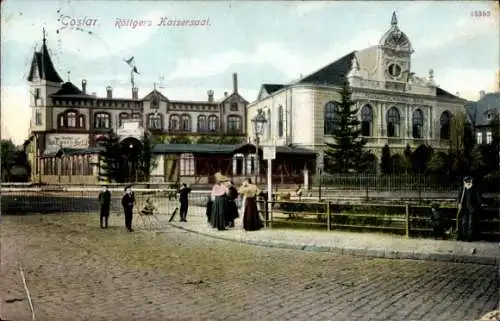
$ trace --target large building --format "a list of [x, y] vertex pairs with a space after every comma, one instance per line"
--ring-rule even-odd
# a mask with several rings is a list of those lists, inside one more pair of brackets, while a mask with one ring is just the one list
[[[43, 177], [44, 182], [61, 181], [62, 176], [75, 181], [92, 182], [96, 180], [98, 170], [95, 165], [96, 151], [92, 152], [100, 137], [112, 131], [121, 132], [125, 135], [127, 131], [134, 130], [127, 126], [135, 122], [141, 128], [161, 136], [176, 136], [187, 135], [193, 137], [230, 135], [241, 136], [245, 140], [247, 102], [238, 92], [237, 74], [233, 73], [233, 89], [231, 94], [225, 93], [221, 100], [215, 100], [213, 90], [207, 91], [207, 101], [187, 101], [171, 100], [155, 88], [141, 99], [137, 88], [132, 88], [131, 98], [114, 97], [112, 87], [106, 87], [107, 97], [99, 97], [89, 91], [90, 84], [82, 79], [80, 88], [69, 81], [64, 82], [56, 70], [48, 51], [45, 36], [40, 51], [34, 53], [28, 77], [31, 114], [30, 135], [35, 138], [30, 155], [33, 177]], [[67, 157], [62, 161], [47, 156], [61, 149], [72, 150], [86, 150], [86, 153], [76, 153], [74, 157]], [[80, 179], [76, 176], [86, 176], [88, 181]]]
[[475, 139], [477, 144], [491, 144], [493, 141], [493, 136], [498, 130], [500, 114], [500, 92], [488, 93], [481, 91], [479, 101], [468, 103], [466, 107], [468, 119], [473, 126], [475, 134]]
[[346, 76], [352, 89], [352, 98], [359, 110], [362, 133], [368, 140], [367, 148], [371, 150], [376, 158], [380, 159], [381, 150], [387, 143], [393, 152], [403, 151], [407, 144], [413, 147], [426, 144], [438, 149], [447, 148], [450, 134], [450, 119], [457, 111], [463, 111], [467, 101], [440, 88], [435, 83], [433, 69], [429, 70], [427, 77], [419, 77], [412, 72], [412, 56], [414, 49], [407, 35], [399, 29], [396, 14], [393, 13], [390, 26], [377, 45], [364, 49], [351, 52], [328, 65], [290, 84], [262, 84], [257, 100], [248, 106], [247, 123], [247, 131], [252, 138], [254, 135], [251, 120], [257, 113], [259, 109], [264, 112], [268, 120], [268, 127], [261, 140], [263, 144], [275, 144], [279, 146], [296, 146], [314, 150], [317, 154], [316, 166], [322, 168], [325, 143], [333, 141], [332, 133], [337, 117], [337, 107], [340, 100], [340, 90]]

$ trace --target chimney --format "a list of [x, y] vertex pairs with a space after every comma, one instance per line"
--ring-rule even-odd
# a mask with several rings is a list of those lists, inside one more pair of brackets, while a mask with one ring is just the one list
[[238, 88], [237, 73], [233, 73], [233, 92], [236, 93], [238, 92]]
[[209, 102], [213, 102], [214, 100], [214, 91], [212, 90], [208, 90], [207, 92], [208, 96], [208, 100]]
[[110, 86], [106, 87], [107, 94], [107, 98], [111, 99], [112, 97], [112, 88], [113, 87]]
[[132, 89], [132, 99], [137, 100], [138, 100], [138, 89], [139, 88], [135, 87], [133, 88]]
[[228, 97], [228, 92], [224, 92], [224, 97]]
[[92, 96], [95, 97], [97, 97], [97, 93], [96, 92], [92, 92]]
[[82, 81], [82, 90], [83, 94], [86, 94], [86, 88], [87, 82], [84, 78]]
[[460, 93], [458, 92], [457, 91], [455, 95], [458, 97], [460, 97]]
[[483, 90], [481, 90], [480, 93], [480, 99], [482, 99], [485, 95], [485, 91]]

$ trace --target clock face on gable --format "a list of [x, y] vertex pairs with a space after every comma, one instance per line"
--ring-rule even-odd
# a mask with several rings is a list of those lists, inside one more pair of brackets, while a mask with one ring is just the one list
[[400, 64], [396, 63], [390, 63], [387, 67], [386, 72], [391, 78], [396, 79], [400, 78], [402, 74], [402, 68]]

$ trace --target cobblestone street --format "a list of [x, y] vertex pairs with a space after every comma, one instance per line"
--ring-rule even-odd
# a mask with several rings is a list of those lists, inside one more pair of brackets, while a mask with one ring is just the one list
[[435, 321], [474, 321], [498, 306], [498, 267], [466, 264], [420, 261], [373, 259], [253, 246], [210, 238], [169, 227], [154, 231], [138, 230], [134, 233], [125, 233], [123, 226], [123, 216], [111, 216], [111, 228], [105, 230], [99, 229], [98, 215], [78, 214], [53, 215], [3, 216], [1, 226], [2, 273], [0, 277], [1, 317], [5, 320], [32, 320], [18, 266], [22, 265], [33, 300], [37, 320], [118, 320], [122, 321], [143, 320], [231, 320], [358, 321], [424, 320]]

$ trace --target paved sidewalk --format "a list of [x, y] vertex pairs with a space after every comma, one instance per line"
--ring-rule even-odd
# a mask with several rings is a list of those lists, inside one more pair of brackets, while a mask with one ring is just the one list
[[[426, 260], [484, 264], [489, 265], [500, 265], [500, 245], [496, 243], [478, 242], [463, 242], [440, 240], [411, 238], [407, 239], [403, 236], [372, 233], [359, 233], [339, 231], [322, 231], [267, 228], [257, 231], [247, 232], [242, 229], [241, 219], [237, 219], [235, 228], [225, 231], [218, 231], [211, 228], [206, 221], [205, 208], [192, 206], [189, 211], [187, 223], [180, 223], [178, 215], [170, 224], [175, 227], [210, 237], [262, 246], [313, 251], [326, 251], [340, 254], [381, 258]], [[162, 215], [163, 219], [167, 219], [167, 215]]]

